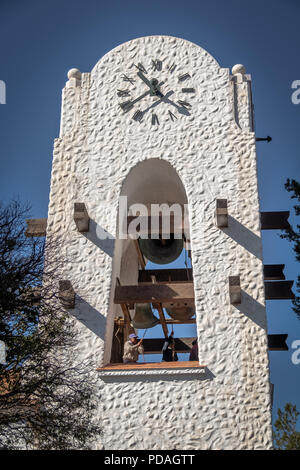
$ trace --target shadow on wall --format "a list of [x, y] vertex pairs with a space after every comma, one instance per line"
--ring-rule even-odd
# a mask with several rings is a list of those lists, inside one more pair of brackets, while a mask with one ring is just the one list
[[122, 383], [124, 382], [129, 383], [146, 382], [172, 382], [175, 386], [177, 381], [178, 386], [182, 386], [182, 380], [195, 381], [211, 381], [216, 377], [207, 367], [204, 372], [206, 373], [191, 375], [187, 370], [186, 374], [180, 373], [180, 377], [176, 376], [176, 374], [171, 374], [169, 375], [164, 372], [155, 374], [144, 375], [140, 374], [140, 376], [137, 371], [131, 371], [132, 375], [108, 376], [101, 374], [101, 380], [106, 383]]
[[254, 233], [239, 222], [234, 218], [228, 214], [228, 228], [221, 228], [225, 233], [236, 242], [259, 259], [262, 260], [261, 239]]
[[[76, 294], [75, 303], [75, 308], [69, 311], [73, 316], [98, 337], [104, 340], [105, 335], [106, 321], [106, 317], [99, 312], [81, 297]], [[84, 317], [82, 316], [84, 312]]]
[[243, 289], [241, 292], [241, 304], [236, 304], [235, 306], [241, 313], [241, 314], [245, 315], [262, 329], [267, 330], [266, 320], [265, 307], [264, 305], [260, 303], [252, 297], [247, 294]]
[[112, 235], [95, 222], [93, 219], [90, 219], [89, 226], [89, 232], [83, 233], [81, 234], [83, 235], [96, 246], [103, 251], [112, 258], [114, 254], [115, 243], [115, 239], [113, 235]]

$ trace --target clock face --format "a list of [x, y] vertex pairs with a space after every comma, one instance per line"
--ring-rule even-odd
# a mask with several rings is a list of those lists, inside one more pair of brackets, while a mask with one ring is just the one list
[[120, 81], [117, 88], [118, 105], [120, 113], [129, 116], [129, 121], [132, 123], [136, 122], [141, 124], [146, 122], [152, 126], [156, 127], [165, 121], [173, 122], [182, 118], [187, 118], [192, 115], [193, 100], [195, 96], [195, 90], [193, 83], [192, 75], [186, 70], [180, 69], [175, 62], [169, 62], [158, 59], [151, 59], [141, 62], [133, 63], [126, 72], [121, 74]]

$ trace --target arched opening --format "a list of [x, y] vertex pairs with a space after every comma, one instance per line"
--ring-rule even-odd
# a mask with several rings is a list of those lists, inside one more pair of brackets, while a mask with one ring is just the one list
[[129, 173], [124, 181], [120, 195], [118, 222], [119, 226], [114, 259], [115, 292], [114, 297], [114, 329], [110, 363], [130, 362], [136, 362], [136, 354], [132, 355], [126, 353], [126, 345], [130, 334], [136, 334], [143, 342], [144, 352], [138, 356], [137, 363], [177, 362], [190, 360], [191, 347], [197, 336], [196, 331], [193, 280], [189, 243], [188, 204], [186, 193], [182, 182], [174, 168], [166, 160], [150, 159], [137, 164]]

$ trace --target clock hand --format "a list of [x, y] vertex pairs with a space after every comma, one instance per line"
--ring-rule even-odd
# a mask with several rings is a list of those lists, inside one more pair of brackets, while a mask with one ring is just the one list
[[167, 99], [164, 101], [172, 105], [177, 109], [180, 114], [183, 114], [189, 116], [191, 115], [189, 111], [183, 106], [178, 106], [175, 102], [171, 100], [166, 96], [165, 98]]
[[137, 73], [137, 74], [144, 82], [150, 89], [150, 91], [153, 90], [153, 87], [149, 80], [147, 79], [141, 71], [140, 71], [138, 72]]
[[160, 97], [163, 98], [164, 96], [160, 90], [158, 89], [156, 89], [156, 91], [155, 95]]
[[120, 106], [124, 112], [127, 112], [132, 109], [133, 105], [137, 102], [144, 98], [146, 96], [150, 94], [151, 92], [151, 90], [149, 90], [137, 98], [133, 100], [120, 103]]
[[150, 90], [141, 95], [139, 97], [132, 101], [132, 104], [134, 104], [146, 96], [151, 93]]
[[161, 99], [160, 99], [156, 101], [150, 106], [143, 111], [143, 113], [145, 113], [149, 110], [155, 107], [161, 103], [162, 102], [167, 102], [174, 103], [169, 100], [168, 101], [168, 97], [175, 93], [173, 92], [175, 91], [169, 91], [169, 92], [162, 96]]
[[153, 79], [150, 81], [147, 79], [141, 71], [140, 70], [137, 74], [144, 82], [150, 89], [150, 95], [155, 96], [159, 96], [163, 97], [163, 95], [157, 87], [164, 83], [165, 82], [158, 83], [158, 81], [157, 79]]

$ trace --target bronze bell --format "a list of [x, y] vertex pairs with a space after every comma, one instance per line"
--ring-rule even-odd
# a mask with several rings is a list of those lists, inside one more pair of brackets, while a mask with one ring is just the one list
[[191, 319], [195, 313], [195, 306], [193, 303], [187, 302], [173, 302], [164, 305], [169, 316], [175, 320], [179, 320], [183, 321]]
[[150, 239], [152, 238], [144, 239], [139, 238], [139, 245], [142, 252], [145, 257], [152, 262], [156, 264], [166, 264], [170, 263], [174, 261], [178, 258], [182, 251], [183, 247], [183, 238], [175, 239], [174, 234], [170, 234], [170, 238], [166, 239], [161, 238], [157, 239]]
[[136, 329], [146, 329], [151, 328], [157, 325], [160, 321], [153, 313], [150, 304], [136, 304], [135, 315], [132, 321], [132, 326]]

